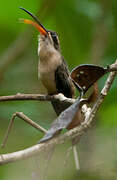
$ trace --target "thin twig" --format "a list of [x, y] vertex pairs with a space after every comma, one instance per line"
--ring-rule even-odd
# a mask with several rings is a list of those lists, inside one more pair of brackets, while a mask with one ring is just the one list
[[27, 123], [34, 127], [36, 129], [45, 134], [45, 133], [48, 131], [33, 121], [24, 114], [21, 112], [16, 112], [16, 116], [20, 118], [26, 122]]
[[6, 144], [9, 134], [13, 125], [15, 118], [16, 117], [18, 117], [23, 120], [27, 123], [29, 124], [38, 130], [45, 134], [47, 131], [42, 127], [33, 121], [21, 112], [17, 112], [13, 114], [8, 126], [8, 128], [3, 139], [3, 141], [1, 145], [2, 148], [4, 148]]
[[76, 170], [79, 170], [80, 168], [79, 156], [77, 155], [80, 153], [77, 152], [76, 145], [74, 145], [72, 146], [74, 158], [75, 162]]
[[72, 146], [71, 146], [66, 150], [65, 155], [64, 166], [67, 167], [68, 163], [68, 159], [69, 159], [72, 148]]
[[9, 123], [8, 128], [3, 139], [3, 142], [1, 144], [1, 148], [4, 148], [6, 144], [8, 137], [13, 125], [14, 120], [16, 116], [15, 112], [12, 116], [12, 117]]
[[[51, 161], [55, 150], [55, 146], [50, 147], [52, 148], [46, 149], [45, 153], [46, 153], [44, 160], [44, 165], [43, 178], [44, 179], [46, 179], [49, 167], [50, 167], [50, 161]], [[44, 177], [45, 177], [46, 178], [44, 178]]]

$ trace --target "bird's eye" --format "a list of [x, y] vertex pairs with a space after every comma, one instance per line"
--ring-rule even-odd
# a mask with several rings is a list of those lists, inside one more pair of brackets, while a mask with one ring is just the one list
[[55, 44], [58, 45], [58, 39], [56, 35], [52, 35], [52, 38]]
[[53, 44], [55, 48], [55, 49], [59, 49], [59, 42], [57, 34], [54, 32], [50, 31], [49, 34], [50, 38], [53, 42]]

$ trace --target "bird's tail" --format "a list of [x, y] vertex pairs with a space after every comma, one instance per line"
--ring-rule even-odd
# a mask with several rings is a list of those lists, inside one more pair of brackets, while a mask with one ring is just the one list
[[68, 108], [70, 105], [69, 103], [62, 102], [58, 101], [60, 102], [55, 101], [51, 101], [51, 103], [55, 112], [56, 112], [57, 116], [59, 116], [61, 112]]

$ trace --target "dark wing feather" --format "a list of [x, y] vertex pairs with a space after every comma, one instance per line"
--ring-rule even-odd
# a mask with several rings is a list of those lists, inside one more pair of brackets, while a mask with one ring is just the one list
[[63, 93], [66, 97], [71, 98], [73, 97], [74, 93], [73, 85], [72, 81], [70, 77], [70, 75], [66, 62], [63, 60], [62, 64], [59, 66], [58, 67], [55, 72], [55, 77], [56, 87], [58, 91], [58, 93]]

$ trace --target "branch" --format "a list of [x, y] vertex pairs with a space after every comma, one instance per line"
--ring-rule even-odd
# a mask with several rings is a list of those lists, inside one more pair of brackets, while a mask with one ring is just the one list
[[[88, 129], [96, 114], [96, 113], [104, 100], [105, 97], [110, 89], [111, 86], [116, 75], [116, 72], [111, 72], [103, 88], [97, 101], [92, 108], [91, 112], [89, 113], [85, 112], [86, 114], [86, 115], [85, 119], [83, 123], [77, 127], [69, 131], [64, 134], [59, 135], [48, 141], [44, 143], [35, 145], [31, 147], [24, 150], [19, 151], [11, 153], [6, 154], [2, 154], [0, 157], [0, 165], [2, 165], [10, 162], [14, 162], [16, 161], [25, 159], [33, 156], [37, 154], [38, 154], [43, 151], [47, 148], [49, 148], [54, 145], [59, 144], [61, 144], [76, 137], [78, 137], [80, 138]], [[117, 66], [117, 62], [116, 60], [115, 66]]]
[[115, 78], [116, 74], [116, 72], [111, 72], [105, 84], [104, 88], [103, 88], [97, 101], [92, 108], [91, 112], [90, 112], [89, 116], [86, 116], [85, 120], [82, 124], [86, 125], [88, 127], [92, 121], [101, 105], [103, 103], [105, 96], [107, 96], [108, 91], [109, 91], [112, 84]]
[[115, 63], [110, 65], [109, 68], [109, 72], [117, 71], [117, 59]]
[[62, 103], [63, 101], [63, 105], [65, 103], [71, 104], [70, 105], [74, 103], [75, 101], [75, 99], [67, 98], [62, 94], [52, 95], [53, 96], [49, 95], [35, 94], [25, 94], [17, 93], [16, 95], [4, 96], [0, 96], [0, 102], [6, 101], [10, 101], [23, 100], [30, 100], [45, 101], [51, 101], [60, 102]]
[[43, 133], [47, 133], [46, 129], [45, 129], [33, 121], [24, 114], [21, 112], [17, 112], [13, 114], [8, 126], [8, 128], [5, 134], [3, 141], [1, 145], [1, 148], [4, 148], [6, 144], [8, 137], [13, 125], [15, 118], [16, 117], [18, 117], [23, 120], [27, 123], [29, 124], [36, 129], [42, 132]]

